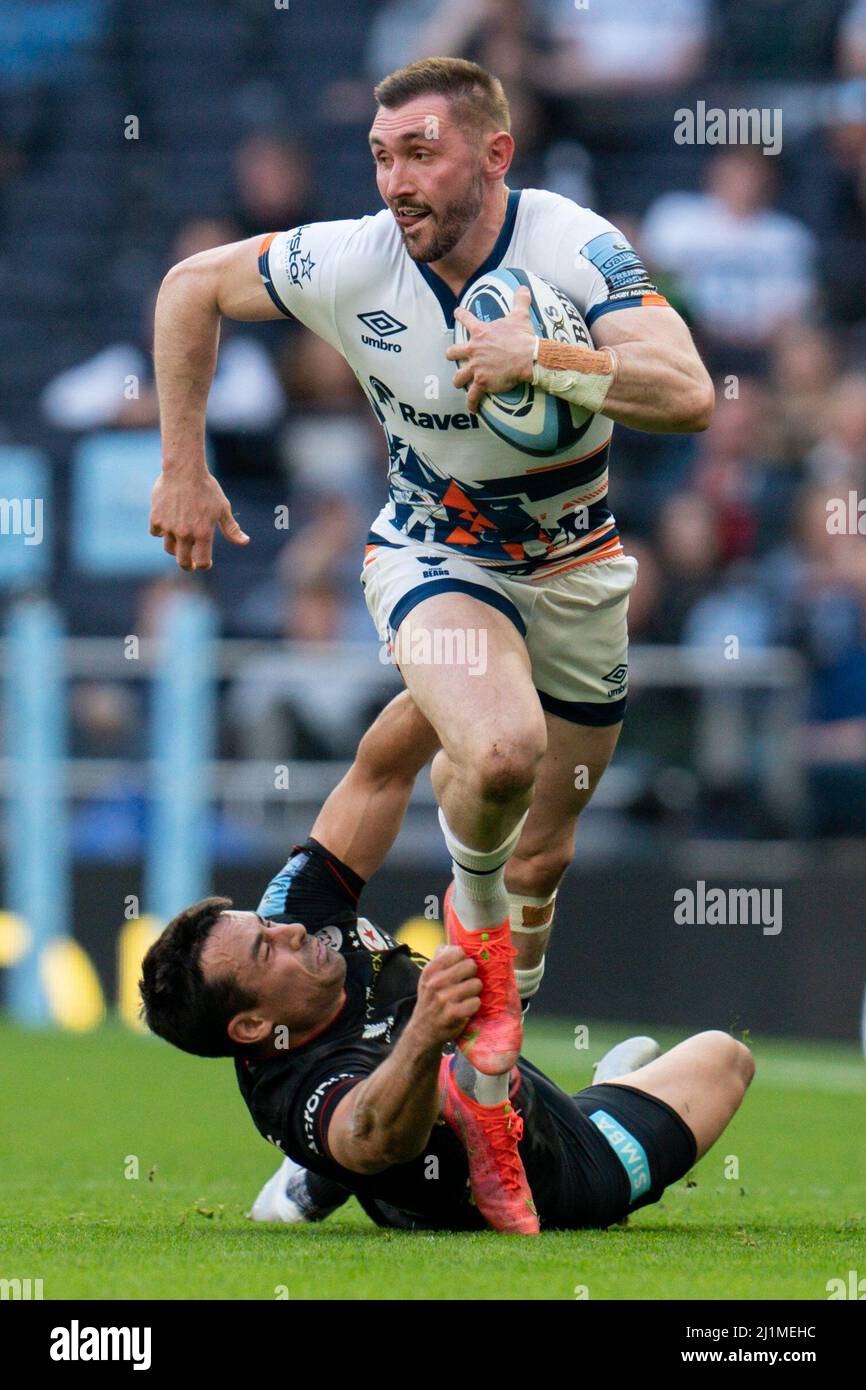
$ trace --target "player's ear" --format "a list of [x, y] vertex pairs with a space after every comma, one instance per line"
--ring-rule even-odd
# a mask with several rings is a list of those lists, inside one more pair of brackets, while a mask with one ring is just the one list
[[244, 1011], [236, 1014], [229, 1022], [227, 1029], [228, 1035], [234, 1043], [241, 1045], [247, 1045], [260, 1043], [270, 1034], [272, 1027], [271, 1023], [260, 1015], [252, 1011]]
[[487, 174], [495, 178], [504, 178], [508, 171], [514, 155], [515, 143], [511, 133], [504, 131], [500, 131], [486, 137], [485, 165]]

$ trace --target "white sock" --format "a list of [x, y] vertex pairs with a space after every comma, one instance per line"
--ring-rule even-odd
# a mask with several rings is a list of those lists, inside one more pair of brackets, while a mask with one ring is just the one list
[[509, 901], [504, 882], [504, 867], [517, 845], [528, 810], [506, 840], [492, 851], [477, 851], [465, 846], [453, 835], [440, 807], [439, 819], [446, 845], [452, 857], [452, 869], [455, 881], [454, 907], [462, 925], [469, 931], [489, 930], [500, 925], [508, 915]]
[[458, 1052], [455, 1073], [455, 1079], [460, 1090], [481, 1105], [489, 1107], [501, 1105], [508, 1100], [510, 1085], [510, 1076], [508, 1072], [493, 1076], [483, 1074], [474, 1067], [463, 1054]]

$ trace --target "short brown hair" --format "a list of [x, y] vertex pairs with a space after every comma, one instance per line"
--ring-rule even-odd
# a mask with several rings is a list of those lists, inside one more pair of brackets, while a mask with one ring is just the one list
[[389, 74], [374, 88], [374, 97], [380, 106], [390, 109], [396, 108], [417, 97], [430, 94], [442, 95], [448, 99], [462, 124], [478, 134], [494, 130], [510, 131], [510, 110], [501, 82], [478, 64], [463, 59], [447, 57], [431, 57], [414, 62]]

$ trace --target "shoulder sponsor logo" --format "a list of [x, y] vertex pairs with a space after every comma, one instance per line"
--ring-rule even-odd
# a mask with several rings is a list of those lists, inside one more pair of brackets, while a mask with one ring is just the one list
[[305, 252], [302, 244], [304, 232], [310, 224], [304, 224], [295, 231], [286, 246], [285, 259], [285, 268], [287, 276], [294, 287], [303, 289], [303, 280], [311, 280], [312, 272], [316, 264], [309, 253]]
[[377, 310], [358, 314], [357, 317], [374, 336], [367, 334], [362, 334], [361, 341], [365, 344], [381, 350], [398, 353], [403, 350], [400, 344], [388, 341], [393, 335], [406, 331], [407, 326], [384, 310]]
[[633, 292], [639, 289], [652, 293], [655, 289], [641, 260], [634, 248], [617, 232], [611, 231], [599, 235], [580, 248], [580, 254], [594, 266], [604, 278], [610, 294], [627, 289]]

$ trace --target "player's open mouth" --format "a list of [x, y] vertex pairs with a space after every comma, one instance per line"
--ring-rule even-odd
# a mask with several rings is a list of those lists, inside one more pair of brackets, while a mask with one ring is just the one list
[[420, 211], [416, 212], [403, 210], [395, 210], [394, 215], [397, 222], [400, 227], [406, 229], [415, 228], [430, 214], [426, 211]]
[[327, 959], [328, 953], [328, 947], [319, 936], [314, 938], [316, 953], [316, 962], [319, 967], [323, 966]]

